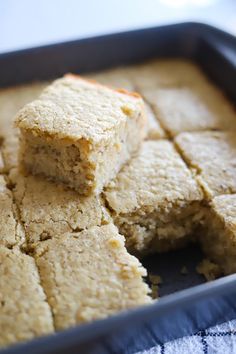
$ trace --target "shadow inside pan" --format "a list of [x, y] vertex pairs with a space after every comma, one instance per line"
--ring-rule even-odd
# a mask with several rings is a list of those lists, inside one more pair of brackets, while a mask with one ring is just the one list
[[196, 267], [201, 261], [204, 257], [203, 253], [198, 245], [193, 244], [185, 248], [161, 254], [156, 254], [149, 256], [145, 257], [142, 261], [142, 263], [147, 270], [149, 274], [156, 275], [160, 276], [162, 281], [160, 285], [158, 285], [158, 293], [160, 297], [176, 292], [176, 291], [185, 289], [205, 282], [205, 278], [201, 275], [196, 272]]

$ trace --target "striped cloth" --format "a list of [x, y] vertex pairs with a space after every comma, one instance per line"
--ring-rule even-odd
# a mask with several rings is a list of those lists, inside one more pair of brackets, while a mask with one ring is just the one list
[[208, 329], [200, 331], [193, 335], [186, 337], [181, 338], [161, 345], [158, 345], [147, 350], [136, 353], [137, 354], [203, 354], [232, 354], [236, 353], [236, 319]]

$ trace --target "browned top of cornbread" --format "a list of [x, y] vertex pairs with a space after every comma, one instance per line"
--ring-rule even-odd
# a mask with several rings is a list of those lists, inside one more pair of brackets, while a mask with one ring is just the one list
[[143, 282], [142, 277], [146, 275], [146, 271], [135, 257], [128, 254], [124, 245], [124, 237], [120, 235], [114, 225], [110, 224], [99, 227], [94, 227], [88, 230], [75, 234], [64, 234], [59, 239], [47, 240], [36, 247], [35, 256], [36, 262], [39, 268], [42, 282], [50, 304], [54, 314], [55, 325], [57, 329], [61, 329], [83, 322], [105, 317], [118, 311], [150, 302], [148, 294], [148, 286]]
[[102, 224], [108, 222], [109, 216], [99, 196], [94, 195], [90, 197], [83, 197], [74, 191], [57, 184], [50, 182], [43, 178], [30, 175], [25, 175], [14, 168], [10, 174], [10, 180], [15, 186], [13, 190], [14, 195], [21, 214], [21, 218], [24, 224], [27, 238], [29, 242], [35, 242], [49, 238], [59, 237], [63, 233], [71, 231], [79, 231], [89, 227]]
[[15, 204], [14, 204], [11, 191], [7, 188], [6, 183], [3, 176], [0, 175], [0, 245], [2, 246], [11, 247], [22, 244], [24, 241], [24, 234], [23, 229], [21, 225], [18, 220], [17, 212]]
[[205, 191], [206, 194], [210, 197], [222, 194], [227, 194], [236, 193], [236, 132], [203, 132], [201, 133], [183, 133], [178, 136], [175, 141], [182, 154], [189, 165], [196, 170], [198, 181]]
[[217, 88], [213, 86], [209, 83], [203, 82], [191, 86], [171, 87], [148, 89], [142, 91], [143, 95], [153, 106], [155, 113], [165, 129], [166, 129], [172, 137], [181, 132], [188, 131], [221, 130], [236, 130], [236, 113], [233, 107], [230, 103]]
[[40, 283], [39, 277], [33, 257], [22, 254], [19, 250], [9, 250], [4, 247], [0, 246], [0, 312], [1, 316], [0, 325], [0, 346], [4, 346], [19, 341], [30, 339], [37, 336], [53, 332], [53, 321], [50, 309]]
[[145, 141], [142, 146], [139, 153], [125, 166], [117, 176], [115, 180], [111, 182], [105, 192], [106, 198], [111, 208], [117, 213], [131, 213], [138, 209], [144, 209], [149, 208], [149, 211], [157, 209], [163, 210], [171, 208], [177, 205], [182, 205], [187, 201], [201, 200], [202, 196], [201, 192], [190, 172], [183, 161], [175, 150], [172, 144], [166, 140], [158, 140], [156, 141]]
[[105, 86], [88, 81], [73, 75], [68, 75], [63, 78], [54, 81], [54, 83], [44, 90], [39, 99], [25, 106], [18, 114], [16, 118], [16, 123], [19, 128], [32, 131], [35, 134], [49, 136], [59, 139], [68, 139], [75, 142], [81, 139], [92, 141], [95, 143], [104, 140], [110, 139], [116, 137], [116, 126], [124, 125], [127, 119], [137, 119], [138, 116], [143, 113], [144, 105], [142, 98], [137, 94], [128, 93], [124, 90], [120, 91], [111, 89]]

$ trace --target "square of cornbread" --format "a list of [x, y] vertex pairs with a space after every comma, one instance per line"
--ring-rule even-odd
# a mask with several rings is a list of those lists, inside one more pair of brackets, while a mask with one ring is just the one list
[[201, 191], [185, 164], [174, 148], [173, 144], [166, 140], [157, 140], [153, 141], [145, 141], [136, 156], [120, 171], [115, 180], [111, 182], [105, 190], [105, 197], [112, 214], [115, 223], [118, 227], [121, 234], [125, 235], [128, 249], [133, 253], [142, 255], [146, 253], [160, 252], [176, 247], [184, 242], [186, 237], [192, 234], [196, 226], [201, 221], [202, 215], [201, 205], [202, 197]]
[[37, 98], [41, 91], [49, 84], [46, 82], [35, 82], [29, 84], [23, 85], [2, 89], [0, 91], [0, 137], [3, 139], [2, 150], [5, 166], [5, 171], [9, 171], [9, 169], [17, 165], [18, 153], [18, 145], [19, 131], [14, 125], [14, 118], [17, 112], [26, 104]]
[[181, 132], [189, 131], [220, 130], [236, 130], [236, 112], [231, 104], [217, 88], [206, 82], [203, 82], [198, 84], [193, 84], [189, 86], [167, 87], [141, 90], [141, 93], [152, 106], [164, 129], [166, 129], [170, 136], [174, 136]]
[[117, 228], [112, 224], [99, 227], [94, 227], [88, 230], [75, 234], [64, 234], [58, 239], [54, 239], [43, 242], [36, 246], [34, 255], [41, 277], [41, 281], [53, 313], [55, 328], [59, 330], [84, 322], [106, 317], [122, 310], [151, 302], [149, 295], [148, 285], [144, 283], [142, 277], [146, 275], [146, 271], [135, 257], [128, 254], [124, 245], [124, 237], [118, 234]]
[[130, 67], [127, 71], [129, 76], [134, 84], [137, 91], [140, 92], [144, 89], [162, 87], [177, 85], [190, 85], [197, 82], [204, 82], [206, 79], [200, 68], [192, 62], [188, 60], [180, 59], [156, 59], [139, 64]]
[[[117, 68], [102, 72], [98, 73], [91, 74], [91, 78], [96, 80], [100, 83], [110, 86], [114, 88], [122, 88], [126, 89], [130, 91], [135, 91], [135, 86], [130, 76], [130, 72], [132, 72], [132, 67], [128, 68]], [[165, 133], [155, 115], [152, 109], [149, 104], [145, 101], [145, 109], [147, 117], [146, 134], [146, 138], [151, 140], [154, 139], [165, 138]]]
[[201, 242], [204, 251], [209, 259], [219, 265], [225, 274], [236, 273], [236, 194], [232, 194], [230, 195], [222, 195], [214, 198], [206, 212], [206, 231], [202, 233]]
[[0, 174], [0, 246], [3, 246], [11, 248], [15, 246], [20, 245], [25, 241], [24, 236], [24, 231], [19, 219], [16, 206], [13, 200], [13, 197], [11, 192], [7, 187], [4, 177]]
[[87, 197], [83, 196], [72, 190], [67, 188], [63, 185], [54, 183], [39, 176], [28, 175], [23, 173], [17, 169], [12, 169], [9, 176], [12, 187], [12, 191], [17, 205], [20, 212], [21, 219], [25, 230], [27, 241], [29, 246], [44, 240], [57, 237], [66, 232], [77, 232], [93, 226], [105, 224], [110, 220], [109, 214], [102, 202], [100, 196], [92, 195]]
[[207, 197], [211, 199], [213, 197], [222, 194], [229, 194], [236, 193], [236, 132], [198, 132], [194, 133], [183, 133], [176, 137], [175, 142], [177, 147], [188, 164], [195, 172], [197, 180], [203, 189]]
[[41, 174], [57, 182], [61, 182], [83, 194], [88, 195], [92, 193], [98, 194], [102, 189], [117, 173], [122, 166], [138, 148], [145, 135], [146, 118], [143, 100], [138, 94], [115, 90], [73, 75], [66, 75], [64, 78], [57, 80], [45, 90], [38, 99], [27, 105], [19, 112], [16, 118], [16, 125], [21, 129], [21, 148], [20, 159], [26, 169], [34, 174]]
[[0, 245], [0, 322], [0, 346], [6, 346], [15, 342], [28, 340], [38, 336], [45, 335], [54, 331], [53, 320], [49, 305], [46, 301], [46, 296], [41, 286], [38, 272], [33, 258], [27, 255], [23, 254], [18, 250], [10, 250]]

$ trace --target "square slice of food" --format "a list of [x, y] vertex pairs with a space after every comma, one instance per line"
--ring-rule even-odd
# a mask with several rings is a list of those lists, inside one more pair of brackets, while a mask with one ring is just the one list
[[193, 233], [196, 226], [200, 221], [202, 216], [201, 204], [202, 198], [202, 193], [187, 167], [170, 142], [166, 140], [156, 140], [154, 141], [145, 141], [139, 153], [120, 171], [115, 180], [111, 182], [105, 191], [105, 197], [109, 206], [112, 211], [115, 224], [118, 226], [121, 234], [125, 235], [128, 248], [132, 253], [139, 253], [142, 255], [146, 253], [159, 252], [176, 247], [183, 244], [186, 238]]
[[190, 85], [194, 83], [201, 83], [206, 81], [206, 79], [200, 68], [192, 62], [187, 60], [179, 59], [155, 59], [150, 61], [131, 67], [129, 71], [129, 76], [131, 77], [137, 91], [141, 93], [143, 89], [163, 87], [177, 85]]
[[13, 189], [12, 189], [16, 203], [19, 209], [22, 221], [24, 225], [27, 240], [29, 245], [52, 238], [59, 237], [66, 232], [77, 232], [88, 228], [92, 226], [101, 225], [109, 222], [110, 217], [108, 212], [103, 205], [100, 196], [93, 195], [87, 197], [79, 195], [78, 193], [59, 184], [52, 183], [41, 177], [23, 174], [18, 169], [12, 169], [9, 176]]
[[0, 245], [11, 248], [15, 246], [21, 245], [25, 240], [24, 235], [24, 231], [19, 219], [16, 206], [13, 200], [12, 192], [7, 188], [6, 182], [3, 176], [0, 176]]
[[172, 137], [181, 132], [190, 131], [219, 130], [236, 130], [236, 112], [231, 104], [217, 88], [207, 83], [197, 85], [174, 87], [169, 87], [153, 89], [141, 90], [141, 93], [152, 106], [156, 114], [162, 125]]
[[236, 273], [236, 193], [231, 195], [223, 195], [215, 197], [211, 203], [206, 215], [206, 230], [201, 238], [201, 243], [207, 257], [212, 261], [219, 265], [225, 274], [229, 274]]
[[204, 132], [200, 133], [183, 133], [176, 137], [175, 141], [184, 158], [191, 168], [196, 172], [198, 181], [204, 190], [208, 198], [211, 198], [217, 195], [224, 194], [229, 194], [236, 193], [236, 132]]
[[54, 331], [53, 320], [49, 305], [46, 301], [46, 296], [41, 286], [37, 269], [33, 258], [24, 254], [17, 250], [10, 250], [0, 245], [0, 315], [0, 346], [5, 346], [20, 341], [28, 340], [38, 336], [44, 335]]
[[146, 116], [144, 110], [144, 104], [142, 99], [138, 94], [134, 94], [123, 91], [117, 91], [93, 82], [88, 81], [73, 75], [69, 75], [56, 81], [46, 89], [45, 89], [39, 99], [25, 106], [17, 115], [16, 122], [21, 131], [21, 160], [28, 171], [34, 174], [41, 174], [57, 182], [61, 182], [83, 194], [88, 195], [92, 193], [98, 194], [102, 189], [117, 173], [122, 166], [138, 148], [145, 135]]
[[94, 227], [88, 230], [75, 234], [65, 234], [59, 239], [48, 240], [36, 246], [35, 253], [36, 262], [40, 272], [42, 284], [46, 293], [50, 305], [52, 309], [56, 328], [58, 330], [84, 322], [106, 317], [122, 310], [148, 303], [151, 301], [148, 295], [149, 290], [147, 285], [143, 282], [142, 277], [146, 275], [146, 271], [135, 257], [128, 254], [124, 245], [124, 237], [118, 234], [117, 228], [112, 224], [99, 227]]

